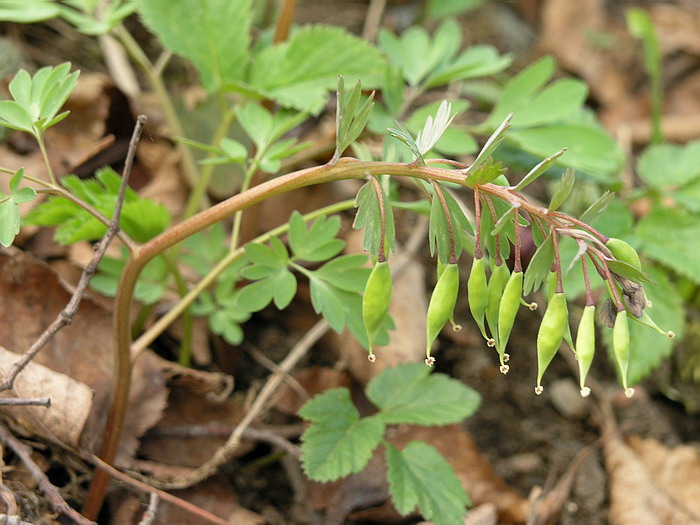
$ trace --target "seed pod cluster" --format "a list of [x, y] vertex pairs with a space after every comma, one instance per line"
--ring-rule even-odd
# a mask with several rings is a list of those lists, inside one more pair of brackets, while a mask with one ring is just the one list
[[389, 308], [391, 303], [392, 289], [392, 278], [390, 268], [386, 260], [375, 264], [366, 283], [362, 303], [362, 311], [363, 319], [368, 339], [368, 349], [369, 353], [368, 358], [372, 363], [376, 359], [373, 350], [373, 343], [388, 315]]
[[459, 270], [457, 264], [449, 263], [442, 271], [431, 296], [428, 307], [426, 319], [426, 363], [430, 366], [434, 363], [435, 359], [431, 355], [431, 348], [433, 343], [442, 329], [452, 316], [457, 299], [459, 288]]

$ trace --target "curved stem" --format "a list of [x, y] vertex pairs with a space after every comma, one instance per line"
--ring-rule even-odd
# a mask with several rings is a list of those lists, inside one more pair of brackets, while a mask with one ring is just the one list
[[42, 133], [36, 133], [35, 137], [38, 143], [45, 165], [46, 165], [51, 183], [55, 186], [57, 186], [57, 180], [54, 172], [48, 157], [48, 154], [43, 137]]
[[386, 221], [384, 195], [381, 185], [375, 176], [371, 176], [370, 180], [377, 197], [379, 207], [380, 219], [380, 238], [377, 262], [386, 262], [385, 244], [386, 232]]

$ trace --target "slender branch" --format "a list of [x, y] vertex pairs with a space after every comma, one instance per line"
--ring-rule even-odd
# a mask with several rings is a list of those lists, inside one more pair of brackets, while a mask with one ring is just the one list
[[18, 440], [10, 431], [5, 424], [0, 422], [0, 440], [15, 453], [24, 464], [31, 475], [37, 483], [40, 489], [47, 497], [51, 506], [55, 511], [65, 515], [79, 525], [96, 525], [95, 523], [79, 513], [69, 505], [61, 495], [58, 489], [51, 483], [46, 475], [32, 458], [32, 449]]
[[273, 41], [275, 43], [280, 43], [286, 41], [293, 23], [296, 9], [297, 0], [283, 0], [275, 30]]
[[550, 216], [565, 220], [582, 228], [586, 230], [601, 240], [604, 244], [608, 241], [608, 237], [603, 234], [594, 228], [582, 221], [573, 217], [563, 214], [559, 212], [550, 212]]
[[82, 454], [81, 457], [95, 466], [100, 471], [104, 471], [111, 477], [119, 481], [134, 487], [146, 493], [155, 494], [162, 500], [178, 507], [199, 519], [198, 523], [208, 522], [218, 525], [230, 525], [230, 522], [213, 514], [212, 513], [178, 497], [153, 487], [126, 474], [109, 465], [94, 455], [90, 454]]
[[29, 405], [34, 406], [43, 406], [47, 408], [51, 407], [51, 398], [0, 398], [0, 406], [25, 406]]
[[474, 257], [477, 259], [481, 259], [483, 256], [483, 251], [481, 245], [481, 209], [480, 186], [475, 186], [473, 191], [474, 195], [475, 217], [475, 252]]
[[149, 503], [147, 508], [143, 515], [141, 520], [138, 525], [151, 525], [155, 521], [157, 509], [160, 499], [157, 493], [151, 493], [149, 499]]
[[45, 165], [46, 165], [51, 183], [55, 186], [57, 186], [57, 180], [49, 159], [48, 154], [43, 137], [43, 133], [36, 133], [35, 137], [38, 143]]
[[595, 304], [594, 298], [593, 298], [587, 266], [586, 258], [585, 254], [581, 257], [582, 271], [585, 285], [586, 293], [586, 306], [590, 306]]
[[[494, 241], [495, 246], [494, 263], [497, 267], [504, 263], [503, 262], [501, 254], [500, 237], [500, 233], [496, 233]], [[494, 225], [497, 223], [498, 219], [495, 208], [493, 202], [489, 196], [485, 199], [488, 206], [492, 219]]]
[[91, 260], [84, 269], [80, 279], [72, 296], [68, 303], [51, 324], [21, 357], [12, 366], [9, 373], [0, 382], [0, 391], [11, 389], [18, 375], [58, 331], [68, 324], [71, 324], [86, 291], [88, 284], [107, 248], [119, 230], [119, 220], [126, 189], [133, 164], [136, 149], [141, 132], [146, 121], [146, 116], [140, 115], [137, 121], [130, 144], [125, 164], [120, 188], [112, 221], [105, 235], [98, 245]]
[[552, 236], [554, 256], [555, 260], [554, 264], [557, 278], [556, 293], [563, 293], [562, 271], [559, 248], [558, 235], [556, 230], [553, 226], [550, 231]]

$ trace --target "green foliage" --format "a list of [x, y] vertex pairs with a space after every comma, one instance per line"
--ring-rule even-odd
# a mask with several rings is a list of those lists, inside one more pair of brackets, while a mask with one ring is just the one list
[[412, 441], [402, 451], [390, 445], [387, 446], [387, 475], [391, 492], [397, 510], [403, 515], [409, 514], [417, 507], [423, 517], [431, 520], [437, 525], [446, 525], [463, 522], [466, 515], [466, 508], [471, 502], [454, 472], [443, 456], [434, 448], [421, 441]]
[[54, 68], [48, 66], [40, 69], [32, 76], [25, 70], [20, 70], [9, 84], [9, 89], [13, 99], [0, 101], [0, 125], [29, 133], [39, 139], [46, 129], [56, 124], [68, 116], [69, 112], [58, 113], [75, 87], [80, 72], [70, 73], [71, 63], [65, 63]]
[[339, 28], [320, 26], [304, 27], [292, 35], [288, 41], [267, 48], [255, 56], [251, 64], [247, 82], [258, 94], [272, 99], [284, 106], [316, 114], [322, 109], [327, 99], [327, 92], [336, 87], [338, 74], [342, 75], [348, 83], [354, 83], [361, 76], [366, 87], [376, 86], [385, 65], [378, 51], [363, 40], [354, 36]]
[[250, 55], [249, 49], [250, 41], [249, 33], [251, 20], [250, 0], [238, 0], [234, 2], [227, 0], [186, 0], [175, 2], [167, 0], [140, 0], [139, 13], [144, 23], [160, 40], [165, 47], [191, 61], [199, 73], [203, 87], [210, 91], [220, 90], [226, 85], [243, 80]]
[[355, 201], [357, 212], [352, 227], [356, 229], [363, 229], [363, 247], [372, 257], [376, 256], [379, 252], [383, 227], [385, 240], [388, 248], [393, 252], [395, 241], [395, 227], [392, 206], [382, 187], [382, 196], [385, 213], [385, 222], [382, 224], [379, 197], [371, 181], [367, 181], [358, 192]]
[[373, 108], [374, 91], [358, 109], [361, 95], [361, 82], [358, 80], [350, 94], [346, 94], [344, 86], [344, 80], [341, 75], [338, 80], [336, 120], [336, 151], [334, 157], [335, 161], [339, 158], [343, 151], [349, 147], [358, 137], [365, 127], [368, 121]]
[[19, 187], [24, 175], [24, 169], [19, 169], [12, 177], [9, 184], [9, 194], [0, 193], [0, 245], [7, 247], [11, 245], [15, 237], [20, 232], [20, 225], [19, 204], [33, 200], [36, 195], [36, 191], [30, 187]]
[[[168, 286], [170, 274], [167, 265], [161, 256], [148, 263], [137, 283], [134, 297], [145, 304], [155, 304], [161, 299]], [[121, 258], [115, 258], [106, 256], [100, 261], [97, 274], [91, 279], [90, 284], [97, 291], [108, 296], [116, 296], [120, 278], [128, 258], [127, 251], [123, 248]]]
[[425, 13], [430, 18], [438, 18], [456, 15], [461, 13], [470, 11], [475, 9], [483, 4], [485, 0], [452, 0], [448, 1], [440, 0], [429, 0], [426, 2]]
[[457, 423], [474, 412], [480, 399], [477, 393], [459, 382], [441, 374], [431, 374], [431, 369], [421, 364], [413, 363], [387, 369], [371, 380], [367, 387], [367, 396], [379, 410], [375, 415], [361, 418], [350, 397], [350, 392], [345, 388], [332, 389], [314, 397], [301, 408], [299, 414], [311, 424], [302, 436], [302, 464], [307, 475], [317, 481], [331, 481], [361, 471], [367, 464], [380, 443], [385, 447], [390, 488], [397, 510], [405, 516], [417, 507], [423, 516], [438, 523], [454, 523], [463, 521], [469, 500], [453, 470], [443, 457], [433, 448], [422, 442], [411, 442], [401, 451], [382, 440], [388, 424], [414, 424], [426, 426], [437, 426]]
[[[25, 219], [28, 224], [56, 227], [55, 240], [62, 244], [69, 244], [82, 240], [96, 240], [103, 236], [108, 228], [88, 211], [72, 200], [59, 196], [53, 196], [30, 212]], [[148, 199], [142, 198], [133, 190], [127, 187], [121, 218], [120, 225], [124, 232], [137, 242], [144, 242], [163, 232], [170, 224], [171, 216], [165, 207]], [[97, 172], [95, 179], [82, 180], [73, 175], [65, 177], [60, 181], [73, 195], [92, 206], [108, 218], [112, 217], [118, 194], [121, 180], [120, 176], [110, 168], [103, 168]]]

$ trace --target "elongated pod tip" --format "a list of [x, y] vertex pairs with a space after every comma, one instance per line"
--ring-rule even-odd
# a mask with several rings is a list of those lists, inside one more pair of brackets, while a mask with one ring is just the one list
[[491, 348], [495, 347], [496, 341], [495, 343], [495, 339], [491, 338], [490, 338], [486, 340], [487, 346]]
[[542, 394], [544, 389], [543, 388], [541, 385], [537, 385], [534, 390], [536, 395], [540, 395]]
[[435, 359], [433, 356], [430, 356], [425, 359], [425, 363], [426, 365], [431, 367], [434, 366], [436, 360]]
[[376, 355], [372, 353], [370, 353], [367, 357], [369, 362], [372, 363], [374, 363], [376, 360]]
[[676, 335], [675, 332], [671, 331], [668, 331], [666, 334], [668, 338], [673, 339], [677, 336]]
[[590, 388], [588, 387], [583, 387], [580, 391], [581, 396], [585, 398], [589, 396], [591, 392]]
[[628, 398], [634, 397], [635, 389], [630, 387], [625, 389], [625, 396]]
[[504, 364], [500, 366], [500, 372], [504, 375], [506, 375], [509, 371], [509, 366], [505, 364]]

